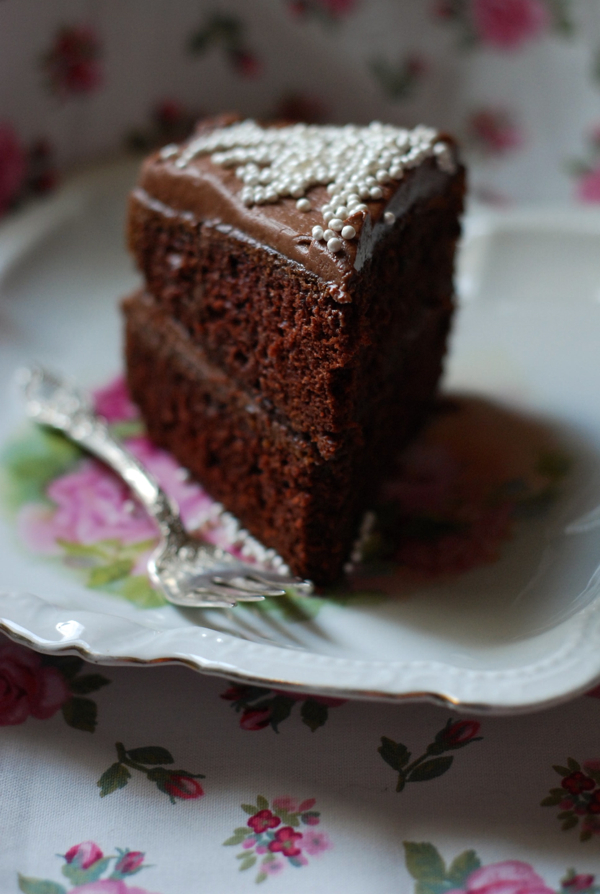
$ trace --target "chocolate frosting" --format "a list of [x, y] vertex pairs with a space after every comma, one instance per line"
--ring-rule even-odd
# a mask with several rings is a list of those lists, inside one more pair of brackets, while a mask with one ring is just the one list
[[417, 200], [445, 190], [452, 175], [441, 170], [431, 157], [407, 172], [402, 180], [383, 186], [383, 200], [369, 202], [369, 210], [355, 213], [348, 219], [357, 232], [356, 238], [343, 243], [343, 249], [336, 253], [329, 251], [324, 241], [316, 241], [311, 234], [313, 226], [323, 224], [320, 208], [327, 203], [328, 195], [324, 186], [314, 186], [308, 194], [313, 210], [304, 212], [297, 209], [295, 198], [283, 198], [275, 203], [247, 207], [241, 200], [241, 183], [234, 171], [216, 164], [207, 155], [194, 158], [183, 168], [175, 166], [176, 157], [165, 158], [158, 151], [145, 161], [134, 197], [139, 201], [157, 207], [166, 215], [183, 214], [199, 222], [236, 229], [256, 241], [299, 263], [332, 286], [332, 297], [343, 303], [351, 299], [345, 293], [351, 279], [364, 266], [377, 242], [389, 231], [390, 224], [384, 221], [384, 212], [391, 211], [398, 220]]

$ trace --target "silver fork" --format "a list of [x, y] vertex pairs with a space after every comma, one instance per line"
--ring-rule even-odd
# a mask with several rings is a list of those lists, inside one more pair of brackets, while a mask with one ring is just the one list
[[177, 506], [163, 491], [154, 477], [146, 471], [132, 454], [111, 435], [105, 421], [94, 412], [91, 401], [83, 392], [39, 367], [30, 367], [19, 372], [18, 380], [24, 395], [28, 415], [37, 422], [59, 430], [110, 466], [128, 485], [158, 524], [161, 536], [159, 544], [150, 557], [148, 571], [152, 585], [163, 593], [168, 601], [180, 606], [207, 608], [230, 608], [241, 602], [262, 601], [265, 597], [284, 596], [288, 587], [300, 594], [309, 595], [313, 589], [311, 582], [289, 575], [263, 570], [238, 560], [221, 548], [194, 539], [185, 532]]

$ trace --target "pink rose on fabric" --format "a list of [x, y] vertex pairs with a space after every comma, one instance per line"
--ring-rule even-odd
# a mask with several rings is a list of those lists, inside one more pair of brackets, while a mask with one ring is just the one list
[[555, 894], [554, 890], [548, 887], [543, 880], [533, 869], [530, 865], [520, 861], [505, 861], [484, 866], [469, 875], [465, 887], [460, 889], [454, 889], [447, 894]]
[[0, 214], [5, 213], [19, 193], [24, 183], [27, 170], [27, 154], [12, 126], [6, 122], [0, 122]]
[[588, 203], [596, 203], [600, 202], [600, 164], [597, 167], [585, 173], [579, 178], [577, 186], [577, 197], [582, 201]]
[[[273, 800], [273, 808], [276, 810], [282, 810], [289, 813], [296, 813], [299, 809], [299, 801], [289, 796], [283, 796]], [[314, 799], [312, 799], [311, 807], [315, 803]], [[308, 807], [303, 809], [309, 809]]]
[[92, 841], [86, 841], [73, 846], [65, 853], [64, 857], [67, 864], [74, 864], [81, 869], [86, 870], [104, 856], [102, 850]]
[[333, 845], [326, 833], [318, 831], [311, 831], [305, 832], [303, 838], [303, 847], [308, 854], [312, 856], [318, 855], [327, 850], [331, 849]]
[[524, 142], [524, 135], [521, 129], [513, 119], [512, 115], [506, 109], [482, 108], [472, 112], [467, 122], [467, 131], [470, 142], [483, 153], [490, 156], [499, 156], [522, 146]]
[[47, 719], [54, 715], [71, 696], [70, 692], [64, 677], [56, 668], [42, 665], [42, 660], [39, 654], [12, 643], [1, 643], [0, 648], [0, 726], [21, 724], [30, 716], [40, 719]]
[[129, 396], [124, 378], [119, 376], [107, 385], [93, 392], [93, 396], [96, 412], [103, 416], [108, 422], [128, 421], [137, 418], [139, 414], [136, 407], [132, 402]]
[[473, 21], [477, 34], [483, 42], [500, 49], [514, 49], [535, 38], [550, 25], [550, 17], [546, 4], [541, 0], [473, 0], [472, 7]]
[[101, 86], [103, 79], [103, 72], [101, 61], [102, 50], [99, 38], [93, 29], [84, 25], [60, 28], [50, 49], [43, 60], [43, 68], [52, 90], [64, 98], [69, 96], [93, 93]]
[[280, 852], [287, 857], [292, 857], [300, 855], [301, 849], [296, 845], [296, 841], [303, 839], [303, 833], [295, 832], [291, 826], [285, 826], [277, 830], [274, 839], [269, 843], [268, 848], [272, 853]]
[[276, 828], [281, 822], [280, 818], [272, 813], [272, 811], [268, 809], [264, 809], [259, 811], [248, 820], [247, 825], [252, 828], [255, 833], [260, 834], [272, 828]]
[[270, 862], [264, 863], [261, 868], [269, 875], [277, 875], [284, 869], [284, 865], [283, 861], [279, 860], [275, 860]]
[[128, 488], [102, 465], [94, 460], [86, 459], [81, 462], [74, 471], [55, 479], [48, 488], [47, 495], [55, 505], [55, 509], [33, 504], [24, 506], [19, 515], [18, 526], [21, 534], [28, 545], [37, 551], [56, 554], [60, 552], [59, 540], [89, 545], [108, 539], [116, 539], [126, 544], [153, 538], [158, 534], [155, 524], [141, 507], [132, 501]]

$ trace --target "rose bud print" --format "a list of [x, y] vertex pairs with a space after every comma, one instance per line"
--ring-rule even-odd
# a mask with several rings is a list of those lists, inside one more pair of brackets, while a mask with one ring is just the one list
[[240, 719], [240, 727], [247, 731], [257, 731], [265, 728], [270, 724], [271, 716], [271, 709], [251, 710], [253, 709], [244, 711]]
[[436, 735], [435, 739], [438, 744], [443, 746], [444, 750], [456, 749], [462, 747], [470, 742], [475, 740], [480, 728], [480, 722], [469, 720], [448, 722], [445, 728]]
[[188, 775], [175, 773], [169, 773], [168, 778], [164, 783], [164, 789], [173, 799], [177, 798], [185, 800], [201, 798], [205, 793], [199, 781]]
[[103, 853], [99, 847], [92, 841], [85, 841], [70, 848], [63, 857], [68, 864], [73, 864], [82, 870], [86, 870], [99, 860], [103, 858]]
[[122, 875], [123, 876], [137, 872], [143, 863], [145, 855], [143, 852], [135, 851], [126, 851], [120, 858], [115, 865], [114, 872]]
[[249, 693], [249, 687], [241, 686], [233, 686], [224, 691], [220, 696], [221, 699], [231, 701], [239, 701], [247, 697]]
[[256, 813], [248, 820], [247, 824], [251, 829], [258, 834], [262, 833], [269, 829], [277, 827], [281, 821], [279, 817], [273, 814], [271, 810], [267, 809], [263, 809]]
[[297, 856], [301, 853], [301, 849], [297, 847], [295, 842], [303, 838], [302, 833], [295, 832], [291, 826], [284, 826], [275, 833], [275, 838], [268, 846], [269, 851], [273, 853], [281, 852], [284, 856], [289, 857]]
[[570, 891], [578, 891], [585, 892], [593, 886], [595, 880], [595, 876], [587, 874], [577, 874], [563, 881], [562, 884], [563, 889], [567, 889]]

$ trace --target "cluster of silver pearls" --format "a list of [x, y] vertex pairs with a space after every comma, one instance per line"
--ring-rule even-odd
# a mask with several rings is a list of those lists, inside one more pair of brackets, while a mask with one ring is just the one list
[[[325, 225], [311, 228], [314, 240], [325, 241], [329, 250], [336, 253], [342, 249], [344, 240], [353, 240], [356, 235], [356, 227], [351, 224], [353, 216], [369, 211], [367, 203], [384, 199], [383, 187], [403, 178], [405, 171], [421, 164], [426, 158], [434, 157], [440, 169], [452, 174], [456, 166], [453, 151], [434, 129], [422, 125], [410, 130], [374, 122], [366, 127], [347, 125], [342, 127], [299, 124], [283, 127], [263, 128], [251, 119], [198, 136], [184, 147], [174, 164], [182, 169], [196, 157], [209, 154], [216, 165], [235, 169], [235, 174], [243, 183], [241, 198], [247, 207], [277, 202], [284, 197], [295, 197], [298, 210], [305, 212], [313, 210], [307, 191], [318, 185], [326, 186], [330, 199], [319, 209]], [[391, 212], [385, 212], [384, 223], [392, 224], [395, 218]], [[172, 147], [165, 147], [165, 158], [172, 157]]]

